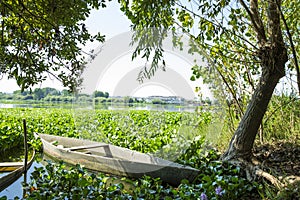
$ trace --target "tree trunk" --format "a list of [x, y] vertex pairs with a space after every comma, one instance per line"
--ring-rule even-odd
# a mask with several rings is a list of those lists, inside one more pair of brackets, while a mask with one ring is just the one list
[[281, 77], [285, 76], [285, 70], [284, 66], [288, 59], [287, 56], [287, 52], [285, 46], [282, 44], [272, 45], [266, 46], [260, 50], [261, 54], [260, 55], [262, 63], [262, 75], [259, 83], [254, 93], [245, 113], [240, 122], [239, 125], [232, 138], [227, 151], [226, 151], [222, 157], [222, 160], [235, 160], [237, 159], [250, 160], [252, 153], [252, 148], [261, 123], [264, 115], [266, 111], [274, 90], [277, 84]]
[[240, 122], [238, 127], [233, 136], [227, 150], [222, 157], [222, 160], [235, 160], [242, 159], [246, 161], [250, 160], [252, 153], [253, 144], [264, 115], [266, 111], [274, 90], [278, 82], [285, 74], [285, 63], [288, 61], [287, 50], [284, 43], [280, 26], [280, 11], [281, 0], [268, 0], [268, 26], [266, 26], [269, 34], [265, 35], [265, 29], [259, 16], [258, 2], [256, 0], [250, 1], [250, 11], [246, 4], [241, 0], [242, 4], [248, 12], [257, 34], [259, 50], [258, 51], [258, 57], [260, 58], [262, 70], [260, 81], [252, 97], [245, 113]]

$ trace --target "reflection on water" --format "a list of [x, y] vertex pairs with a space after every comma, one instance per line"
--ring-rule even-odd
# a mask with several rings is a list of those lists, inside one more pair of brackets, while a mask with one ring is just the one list
[[24, 103], [16, 104], [4, 103], [0, 103], [0, 108], [72, 108], [72, 104], [58, 103], [49, 104], [45, 103]]
[[188, 106], [170, 105], [166, 105], [148, 104], [144, 105], [135, 105], [129, 106], [131, 105], [126, 106], [110, 105], [107, 108], [107, 110], [148, 110], [148, 111], [152, 110], [157, 111], [163, 111], [180, 112], [194, 112], [196, 108], [196, 106]]
[[164, 105], [158, 104], [95, 104], [84, 104], [86, 105], [79, 104], [55, 103], [38, 103], [18, 104], [0, 103], [0, 108], [66, 108], [73, 109], [86, 107], [87, 108], [99, 110], [147, 110], [160, 111], [181, 112], [195, 112], [198, 106], [196, 105], [182, 105], [168, 104]]
[[[9, 199], [14, 199], [14, 197], [20, 197], [18, 198], [22, 199], [23, 193], [22, 184], [24, 181], [24, 176], [21, 176], [20, 178], [8, 187], [1, 192], [0, 193], [0, 198], [4, 196], [8, 197], [6, 198]], [[30, 176], [32, 172], [33, 172], [35, 167], [40, 167], [44, 166], [40, 163], [34, 162], [27, 172], [27, 182], [30, 181]]]
[[14, 108], [14, 105], [16, 104], [1, 104], [0, 102], [0, 108]]

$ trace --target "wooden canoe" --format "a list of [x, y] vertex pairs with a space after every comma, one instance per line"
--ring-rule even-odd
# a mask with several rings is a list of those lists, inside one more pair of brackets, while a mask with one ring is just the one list
[[172, 185], [179, 185], [184, 178], [191, 182], [196, 178], [199, 173], [199, 170], [186, 166], [146, 154], [112, 145], [93, 141], [43, 134], [36, 134], [36, 137], [40, 137], [43, 144], [44, 153], [50, 157], [57, 160], [62, 160], [67, 163], [74, 165], [79, 164], [88, 169], [96, 171], [100, 171], [105, 173], [128, 177], [139, 178], [146, 175], [156, 178], [158, 177], [162, 180]]
[[23, 166], [24, 164], [24, 162], [4, 162], [0, 163], [0, 172], [10, 172], [15, 170]]
[[[19, 178], [21, 177], [25, 170], [24, 162], [3, 162], [5, 163], [0, 163], [0, 171], [3, 172], [10, 172], [5, 175], [1, 177], [0, 178], [0, 192], [6, 188], [14, 182]], [[26, 170], [28, 170], [32, 164], [34, 160], [35, 155], [35, 151], [33, 151], [33, 154], [27, 164]]]

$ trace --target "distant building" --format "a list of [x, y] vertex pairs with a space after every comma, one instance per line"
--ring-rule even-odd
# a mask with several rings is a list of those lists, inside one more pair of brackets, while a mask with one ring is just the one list
[[177, 96], [150, 96], [146, 98], [146, 102], [149, 103], [150, 103], [154, 100], [159, 100], [163, 103], [168, 104], [181, 104], [185, 103], [185, 99], [181, 97]]

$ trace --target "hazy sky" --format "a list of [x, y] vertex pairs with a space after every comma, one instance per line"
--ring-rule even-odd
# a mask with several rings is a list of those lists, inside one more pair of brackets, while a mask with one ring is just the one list
[[[162, 95], [166, 96], [173, 95], [180, 95], [176, 90], [186, 83], [191, 87], [186, 90], [194, 90], [195, 87], [200, 85], [201, 81], [193, 82], [189, 80], [192, 73], [191, 69], [192, 63], [184, 57], [169, 51], [170, 52], [165, 54], [166, 63], [168, 68], [166, 74], [160, 73], [161, 78], [156, 76], [156, 81], [151, 81], [152, 79], [141, 85], [142, 84], [137, 85], [129, 91], [128, 91], [126, 95], [137, 96], [141, 96]], [[96, 89], [109, 92], [110, 94], [119, 95], [118, 91], [121, 91], [120, 86], [121, 84], [125, 89], [126, 83], [125, 76], [129, 77], [128, 74], [145, 64], [145, 60], [137, 59], [131, 62], [131, 57], [132, 51], [128, 51], [118, 55], [103, 68], [105, 68], [97, 78], [97, 84], [92, 86], [93, 89]], [[121, 34], [130, 31], [130, 22], [119, 9], [118, 3], [114, 1], [107, 4], [108, 7], [97, 11], [93, 10], [89, 18], [87, 19], [86, 24], [91, 33], [95, 33], [99, 32], [105, 35], [108, 42], [113, 42], [113, 40]], [[100, 46], [104, 47], [104, 51], [99, 53], [97, 58], [88, 65], [90, 67], [97, 71], [97, 65], [102, 62], [105, 57], [103, 57], [106, 52], [106, 44], [93, 43], [89, 43], [84, 48], [85, 51], [89, 51]], [[19, 89], [14, 80], [7, 80], [4, 76], [0, 81], [0, 92], [10, 92]], [[58, 89], [64, 89], [58, 81], [49, 79], [42, 84], [35, 86], [38, 87], [54, 87]], [[180, 77], [172, 79], [167, 73], [171, 71]], [[204, 96], [210, 96], [209, 92], [204, 88]], [[131, 38], [128, 38], [128, 41], [122, 41], [129, 44]], [[131, 76], [131, 79], [137, 78], [138, 73], [136, 72], [136, 77]], [[163, 81], [167, 79], [171, 79], [168, 81]], [[119, 48], [114, 46], [115, 49]]]

